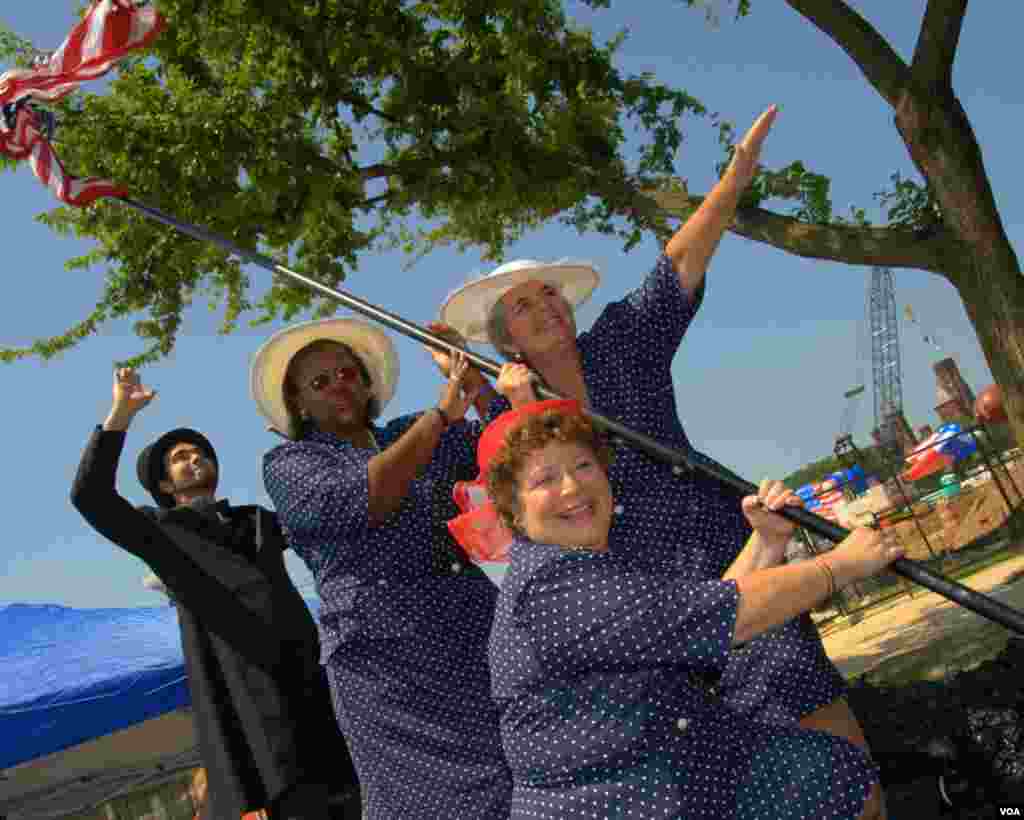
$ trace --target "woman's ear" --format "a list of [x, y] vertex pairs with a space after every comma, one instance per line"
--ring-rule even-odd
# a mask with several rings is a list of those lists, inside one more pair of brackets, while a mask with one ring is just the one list
[[303, 408], [299, 400], [299, 395], [290, 384], [286, 382], [283, 387], [283, 393], [284, 403], [289, 413], [300, 420], [304, 421], [309, 418], [308, 411]]

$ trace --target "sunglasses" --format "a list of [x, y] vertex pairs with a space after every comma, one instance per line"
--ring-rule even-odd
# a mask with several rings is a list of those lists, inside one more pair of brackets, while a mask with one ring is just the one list
[[361, 375], [360, 370], [355, 366], [349, 365], [332, 368], [332, 370], [320, 373], [311, 380], [308, 385], [313, 392], [321, 392], [336, 380], [340, 380], [343, 383], [352, 383], [359, 379]]

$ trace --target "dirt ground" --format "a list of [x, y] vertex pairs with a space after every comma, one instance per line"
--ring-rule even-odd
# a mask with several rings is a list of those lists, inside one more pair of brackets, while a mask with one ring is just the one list
[[[1008, 630], [934, 593], [919, 591], [899, 604], [867, 615], [858, 623], [830, 633], [822, 639], [827, 652], [842, 674], [848, 677], [863, 674], [886, 664], [887, 676], [938, 679], [954, 668], [964, 668], [993, 656], [1001, 650], [1010, 634]], [[1024, 555], [981, 571], [961, 581], [966, 586], [989, 595], [1017, 609], [1024, 609], [1024, 579], [1015, 580], [1024, 573]]]

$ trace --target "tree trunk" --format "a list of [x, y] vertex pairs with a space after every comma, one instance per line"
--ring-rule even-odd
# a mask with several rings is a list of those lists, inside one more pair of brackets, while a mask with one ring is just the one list
[[1024, 442], [1024, 279], [1019, 270], [1009, 270], [984, 258], [978, 260], [970, 277], [957, 277], [956, 285], [996, 383], [1000, 385], [1011, 430], [1018, 445]]
[[996, 383], [1001, 386], [1011, 429], [1018, 444], [1024, 443], [1024, 281], [1018, 260], [1003, 227], [983, 163], [981, 151], [965, 112], [954, 95], [937, 95], [919, 88], [907, 90], [896, 109], [895, 123], [916, 166], [928, 182], [941, 211], [943, 223], [961, 242], [965, 252], [966, 264], [945, 274], [958, 290]]

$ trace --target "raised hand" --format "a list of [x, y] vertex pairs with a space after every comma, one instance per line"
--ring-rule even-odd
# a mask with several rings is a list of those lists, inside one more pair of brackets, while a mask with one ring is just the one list
[[502, 366], [496, 386], [497, 391], [508, 399], [513, 408], [536, 401], [537, 397], [533, 387], [535, 375], [525, 364], [509, 362]]
[[794, 523], [776, 513], [785, 507], [799, 507], [803, 505], [802, 500], [779, 481], [763, 480], [760, 485], [757, 494], [748, 496], [742, 500], [741, 505], [745, 516], [766, 547], [770, 547], [775, 554], [773, 563], [780, 562], [784, 556], [784, 551], [795, 529]]
[[[432, 322], [427, 325], [427, 329], [436, 335], [460, 347], [465, 348], [467, 344], [464, 338], [458, 331], [446, 324], [439, 322]], [[450, 376], [451, 364], [451, 357], [447, 351], [443, 352], [430, 348], [426, 348], [440, 371], [446, 378]], [[485, 380], [482, 374], [474, 367], [470, 366], [466, 378], [465, 385], [468, 389], [477, 390], [482, 388]]]
[[741, 189], [745, 189], [756, 175], [759, 165], [762, 146], [774, 122], [778, 112], [777, 106], [772, 105], [758, 117], [739, 143], [735, 146], [733, 156], [726, 173], [727, 177], [731, 176], [734, 181]]
[[149, 404], [156, 395], [156, 391], [145, 387], [141, 381], [136, 371], [132, 368], [121, 368], [115, 371], [113, 389], [113, 401], [114, 407], [130, 412], [134, 414]]
[[156, 395], [156, 391], [145, 387], [141, 382], [137, 372], [131, 368], [120, 368], [115, 370], [112, 390], [113, 400], [111, 410], [103, 427], [108, 430], [125, 430], [136, 414], [150, 403]]
[[479, 386], [467, 388], [466, 381], [471, 372], [476, 373], [475, 369], [470, 368], [468, 360], [462, 352], [454, 355], [449, 375], [449, 380], [443, 391], [439, 406], [442, 411], [450, 422], [461, 420], [476, 398], [479, 391]]

